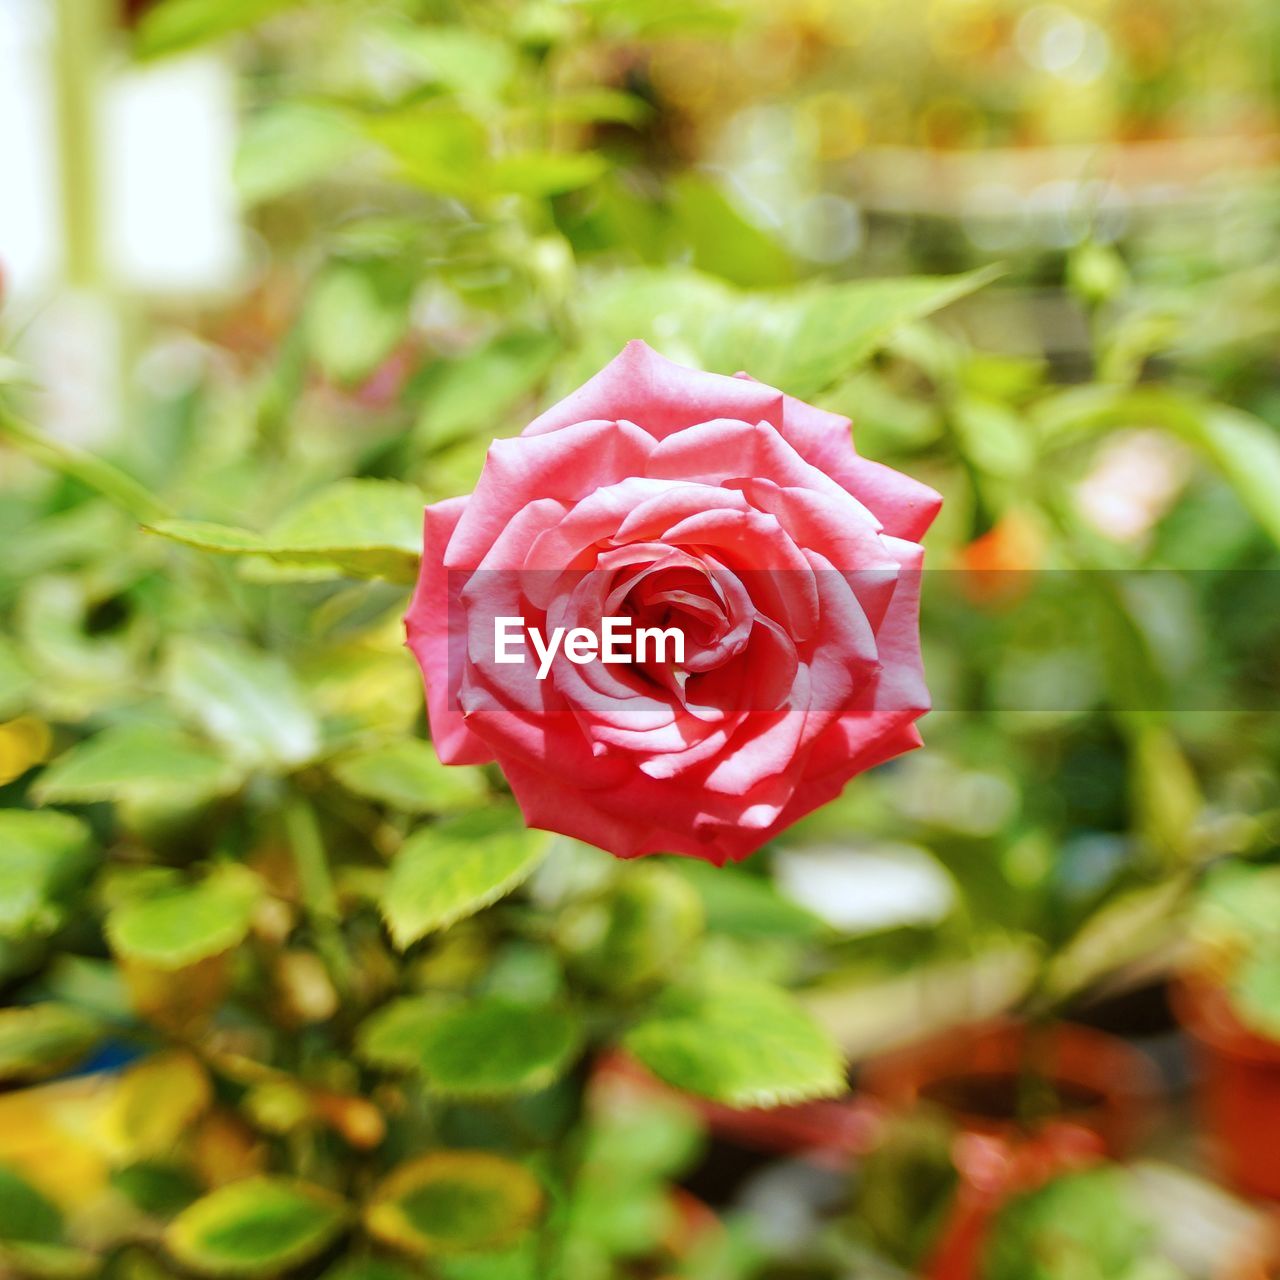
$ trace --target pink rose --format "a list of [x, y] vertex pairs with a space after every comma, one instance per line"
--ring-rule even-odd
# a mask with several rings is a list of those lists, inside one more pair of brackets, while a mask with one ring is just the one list
[[[424, 673], [433, 739], [446, 764], [499, 763], [529, 824], [577, 837], [626, 858], [660, 851], [696, 856], [718, 864], [743, 858], [798, 818], [836, 796], [853, 775], [921, 744], [914, 722], [930, 707], [919, 653], [918, 608], [922, 536], [941, 503], [934, 491], [854, 452], [847, 421], [752, 380], [688, 370], [635, 341], [590, 381], [512, 438], [493, 442], [474, 494], [427, 507], [421, 577], [406, 621], [409, 643]], [[567, 650], [572, 627], [599, 635], [607, 618], [667, 631], [672, 644], [663, 659], [651, 644], [641, 660], [607, 662]], [[548, 647], [558, 627], [566, 643], [544, 662]]]

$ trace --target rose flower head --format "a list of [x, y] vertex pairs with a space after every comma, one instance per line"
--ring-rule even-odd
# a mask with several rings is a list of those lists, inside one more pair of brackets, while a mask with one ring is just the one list
[[627, 858], [661, 851], [722, 863], [744, 858], [791, 823], [838, 794], [851, 777], [922, 743], [914, 722], [930, 707], [919, 651], [918, 609], [923, 536], [941, 502], [931, 489], [854, 451], [848, 421], [753, 380], [686, 369], [635, 341], [593, 378], [514, 437], [493, 442], [474, 493], [427, 507], [421, 576], [406, 620], [409, 644], [424, 673], [432, 735], [442, 761], [453, 764], [499, 763], [529, 824], [570, 835]]

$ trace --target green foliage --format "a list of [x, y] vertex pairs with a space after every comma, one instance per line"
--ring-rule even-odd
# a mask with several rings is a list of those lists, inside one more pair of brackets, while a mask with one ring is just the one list
[[252, 26], [275, 13], [295, 4], [298, 0], [165, 0], [148, 11], [138, 33], [136, 48], [141, 57], [157, 57], [176, 53]]
[[0, 1241], [39, 1244], [54, 1244], [62, 1240], [63, 1224], [61, 1213], [44, 1195], [10, 1169], [0, 1166]]
[[428, 813], [443, 814], [479, 806], [485, 802], [488, 792], [482, 771], [466, 767], [447, 767], [441, 764], [432, 747], [425, 742], [413, 740], [387, 744], [348, 754], [333, 762], [332, 771], [337, 780], [353, 792], [406, 813]]
[[746, 980], [722, 980], [695, 986], [674, 987], [661, 995], [655, 1008], [629, 1031], [623, 1042], [629, 1051], [664, 1081], [689, 1092], [737, 1107], [767, 1106], [838, 1093], [845, 1087], [842, 1056], [830, 1038], [794, 1000], [777, 988]]
[[442, 929], [496, 902], [526, 878], [549, 849], [549, 838], [542, 833], [528, 831], [509, 812], [499, 809], [461, 816], [415, 831], [398, 851], [380, 905], [394, 941], [402, 950], [434, 930]]
[[[24, 1149], [23, 1176], [0, 1170], [0, 1272], [25, 1275], [322, 1274], [329, 1280], [516, 1280], [846, 1272], [861, 1266], [819, 1230], [777, 1259], [739, 1223], [693, 1229], [673, 1189], [698, 1161], [708, 1123], [689, 1101], [612, 1068], [622, 1047], [675, 1089], [742, 1106], [841, 1092], [842, 1055], [788, 987], [807, 988], [846, 1044], [876, 1043], [911, 1010], [949, 1019], [982, 998], [1043, 1012], [1175, 942], [1186, 886], [1214, 859], [1192, 930], [1243, 1023], [1280, 1036], [1272, 872], [1222, 859], [1265, 856], [1275, 827], [1275, 613], [1259, 595], [1280, 546], [1280, 438], [1275, 430], [1273, 221], [1241, 195], [1228, 236], [1171, 253], [1155, 198], [1114, 243], [1108, 210], [1042, 208], [1039, 195], [970, 219], [975, 142], [929, 150], [928, 216], [908, 214], [919, 156], [853, 150], [900, 127], [932, 144], [958, 103], [1098, 105], [1135, 34], [1111, 29], [1107, 73], [1070, 93], [1006, 92], [995, 45], [978, 55], [993, 85], [966, 83], [955, 53], [1022, 25], [929, 23], [930, 74], [899, 76], [910, 16], [851, 29], [841, 6], [749, 6], [737, 0], [593, 0], [361, 5], [260, 0], [163, 0], [129, 8], [107, 60], [217, 48], [244, 111], [235, 166], [251, 268], [207, 298], [125, 299], [120, 436], [78, 434], [82, 362], [44, 360], [42, 395], [18, 358], [32, 295], [7, 290], [0, 370], [0, 630], [0, 1078], [13, 1090], [77, 1065], [109, 1028], [143, 1056], [91, 1090], [110, 1097], [88, 1166], [105, 1170], [100, 1200], [65, 1214], [42, 1194], [79, 1170], [72, 1137]], [[866, 922], [838, 927], [792, 902], [789, 864], [766, 851], [741, 868], [661, 858], [630, 864], [525, 830], [497, 770], [445, 768], [422, 734], [421, 684], [402, 639], [427, 500], [470, 491], [492, 438], [512, 434], [637, 337], [688, 365], [756, 377], [852, 418], [859, 451], [938, 487], [947, 501], [929, 541], [923, 636], [935, 705], [925, 752], [865, 776], [784, 839], [819, 844], [835, 921], [854, 898]], [[999, 1275], [1149, 1275], [1106, 1177], [1011, 1208]], [[942, 1224], [955, 1177], [938, 1132], [914, 1132], [868, 1157], [851, 1239], [917, 1270]], [[954, 899], [938, 922], [879, 926], [880, 874], [906, 846], [943, 864]], [[982, 230], [1011, 230], [1005, 267], [983, 267]], [[1002, 157], [1018, 190], [1041, 157], [1022, 145]], [[19, 1094], [15, 1141], [44, 1115]], [[822, 232], [829, 214], [848, 234], [844, 257]], [[1125, 136], [1141, 135], [1144, 106], [1125, 105]], [[1014, 591], [984, 593], [988, 568]]]
[[1192, 921], [1192, 933], [1200, 963], [1212, 980], [1225, 981], [1225, 990], [1240, 1020], [1257, 1034], [1280, 1041], [1280, 866], [1269, 864], [1250, 865], [1237, 861], [1226, 861], [1213, 867], [1200, 886]]
[[1250, 1027], [1274, 1041], [1280, 1042], [1280, 946], [1273, 945], [1271, 949], [1249, 956], [1240, 967], [1229, 989], [1243, 1020]]
[[58, 1208], [40, 1191], [11, 1169], [0, 1165], [0, 1263], [15, 1273], [43, 1280], [79, 1280], [94, 1273], [98, 1264], [93, 1255], [65, 1244], [64, 1218]]
[[358, 577], [382, 577], [398, 582], [413, 582], [421, 549], [423, 499], [412, 486], [389, 481], [347, 480], [336, 483], [315, 494], [282, 516], [265, 534], [198, 521], [164, 520], [148, 526], [152, 532], [204, 551], [230, 555], [260, 555], [283, 564], [325, 569]]
[[350, 155], [358, 138], [356, 130], [346, 113], [321, 103], [285, 102], [272, 104], [247, 122], [235, 160], [235, 184], [248, 204], [277, 198], [323, 178]]
[[19, 938], [30, 933], [47, 934], [57, 927], [65, 915], [64, 901], [94, 862], [89, 830], [80, 820], [68, 814], [9, 809], [0, 810], [0, 937]]
[[1152, 1254], [1152, 1224], [1136, 1203], [1128, 1173], [1115, 1167], [1104, 1167], [1055, 1178], [1040, 1189], [1016, 1196], [999, 1211], [984, 1249], [981, 1273], [983, 1280], [1173, 1280], [1178, 1272]]
[[584, 324], [592, 340], [579, 368], [598, 367], [631, 338], [642, 337], [674, 359], [692, 361], [709, 370], [725, 373], [747, 370], [755, 378], [803, 399], [813, 398], [866, 359], [904, 325], [941, 308], [990, 282], [995, 273], [988, 269], [949, 279], [870, 280], [803, 288], [789, 293], [741, 293], [710, 277], [683, 270], [630, 273], [602, 281], [583, 302]]
[[[407, 324], [407, 290], [404, 278], [376, 263], [369, 265], [344, 261], [332, 267], [316, 282], [306, 314], [307, 335], [312, 356], [327, 375], [340, 383], [355, 383], [370, 375], [401, 339]], [[361, 513], [361, 503], [349, 503], [352, 513]], [[332, 513], [325, 507], [323, 514], [332, 518]]]
[[546, 375], [561, 348], [553, 333], [516, 331], [504, 334], [466, 354], [435, 364], [428, 373], [417, 431], [425, 444], [437, 449], [473, 432], [494, 434], [503, 423], [504, 415]]
[[303, 764], [314, 756], [320, 747], [319, 726], [287, 665], [275, 656], [254, 651], [245, 645], [227, 640], [180, 637], [169, 646], [164, 674], [167, 690], [175, 706], [220, 745], [228, 757], [249, 766], [288, 768]]
[[201, 879], [190, 883], [163, 878], [158, 882], [147, 880], [136, 886], [108, 913], [105, 929], [113, 949], [118, 955], [163, 970], [180, 969], [224, 952], [240, 943], [248, 931], [252, 914], [261, 893], [261, 884], [253, 874], [236, 865], [223, 865]]
[[42, 774], [34, 795], [44, 803], [87, 803], [120, 797], [181, 794], [200, 797], [233, 791], [240, 781], [238, 772], [218, 752], [171, 728], [138, 724], [109, 729], [72, 748]]
[[672, 975], [703, 932], [704, 912], [697, 891], [671, 869], [661, 864], [635, 866], [604, 898], [585, 901], [564, 914], [558, 932], [560, 943], [584, 983], [608, 991], [620, 992]]
[[28, 1081], [55, 1074], [82, 1059], [102, 1038], [103, 1028], [95, 1019], [76, 1009], [53, 1003], [0, 1009], [0, 1082]]
[[868, 1238], [873, 1247], [905, 1268], [918, 1269], [926, 1260], [953, 1208], [959, 1180], [952, 1153], [956, 1135], [951, 1126], [934, 1114], [924, 1109], [888, 1121], [877, 1143], [864, 1161], [854, 1200], [857, 1230]]
[[735, 937], [759, 940], [811, 940], [821, 936], [826, 928], [820, 920], [779, 892], [770, 879], [743, 871], [715, 868], [703, 863], [687, 861], [676, 865], [673, 869], [693, 885], [701, 898], [708, 926], [712, 931]]
[[479, 1152], [439, 1151], [396, 1167], [376, 1189], [365, 1208], [365, 1221], [370, 1233], [381, 1241], [414, 1256], [493, 1252], [512, 1245], [532, 1227], [542, 1207], [543, 1193], [536, 1179], [522, 1166], [497, 1156]]
[[428, 1090], [447, 1097], [495, 1097], [545, 1088], [564, 1072], [581, 1041], [581, 1027], [566, 1009], [486, 996], [461, 1003], [436, 997], [400, 999], [374, 1014], [361, 1028], [358, 1047], [365, 1060], [384, 1068], [416, 1070]]
[[164, 1237], [169, 1250], [179, 1263], [205, 1275], [258, 1276], [272, 1275], [312, 1258], [343, 1229], [348, 1213], [339, 1198], [319, 1187], [282, 1178], [258, 1177], [225, 1185], [191, 1204], [171, 1222]]

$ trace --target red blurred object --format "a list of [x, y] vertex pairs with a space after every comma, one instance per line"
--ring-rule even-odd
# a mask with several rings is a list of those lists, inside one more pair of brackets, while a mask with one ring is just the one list
[[1009, 1196], [1036, 1189], [1057, 1176], [1102, 1162], [1107, 1153], [1098, 1135], [1071, 1123], [1050, 1121], [1034, 1136], [961, 1133], [952, 1151], [960, 1178], [960, 1187], [941, 1237], [925, 1265], [927, 1280], [977, 1280], [981, 1254], [991, 1221]]
[[[961, 1181], [951, 1213], [924, 1270], [929, 1280], [974, 1280], [990, 1221], [1010, 1195], [1036, 1188], [1057, 1175], [1129, 1153], [1151, 1124], [1159, 1089], [1157, 1072], [1146, 1056], [1123, 1041], [1091, 1028], [1060, 1023], [1032, 1031], [1017, 1022], [1001, 1021], [970, 1028], [889, 1055], [869, 1065], [861, 1076], [864, 1089], [893, 1109], [908, 1110], [923, 1103], [940, 1107], [960, 1130], [952, 1154]], [[1029, 1125], [1019, 1117], [1019, 1101], [1027, 1079], [1038, 1078], [1050, 1084], [1057, 1107]]]
[[1097, 1136], [1106, 1155], [1119, 1158], [1130, 1152], [1150, 1127], [1159, 1090], [1158, 1074], [1149, 1059], [1124, 1041], [1093, 1028], [1060, 1022], [1032, 1031], [1017, 1021], [995, 1021], [955, 1032], [881, 1058], [865, 1067], [861, 1082], [866, 1091], [898, 1110], [922, 1101], [936, 1104], [964, 1131], [1004, 1137], [1027, 1137], [1027, 1131], [1017, 1115], [1020, 1084], [1031, 1072], [1051, 1085], [1059, 1104], [1057, 1112], [1045, 1116], [1039, 1128], [1050, 1123], [1067, 1124]]
[[1222, 987], [1201, 978], [1188, 977], [1175, 987], [1173, 1001], [1178, 1017], [1197, 1045], [1203, 1070], [1200, 1088], [1200, 1107], [1214, 1144], [1215, 1159], [1224, 1176], [1239, 1192], [1280, 1200], [1280, 1043], [1254, 1033], [1239, 1022]]

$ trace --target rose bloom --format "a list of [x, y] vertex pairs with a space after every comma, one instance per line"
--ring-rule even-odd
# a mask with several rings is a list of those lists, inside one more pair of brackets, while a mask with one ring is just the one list
[[[915, 722], [930, 706], [919, 653], [918, 610], [922, 536], [941, 503], [933, 490], [855, 453], [848, 421], [748, 378], [689, 371], [635, 341], [595, 377], [512, 438], [493, 442], [474, 493], [427, 507], [421, 576], [406, 620], [408, 641], [424, 673], [432, 735], [441, 759], [450, 764], [499, 763], [529, 824], [580, 838], [624, 858], [665, 851], [722, 863], [743, 858], [803, 815], [836, 796], [852, 776], [921, 744]], [[556, 627], [585, 627], [598, 635], [606, 616], [631, 618], [634, 627], [678, 627], [685, 637], [684, 663], [576, 664], [560, 650], [542, 681], [532, 649], [523, 664], [495, 662], [494, 620], [515, 617], [549, 637]]]

